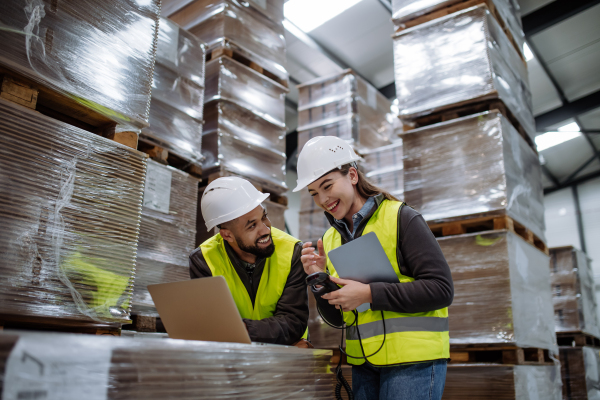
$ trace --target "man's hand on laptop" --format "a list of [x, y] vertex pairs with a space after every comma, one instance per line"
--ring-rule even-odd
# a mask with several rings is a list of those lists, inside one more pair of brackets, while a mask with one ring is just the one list
[[325, 270], [327, 259], [324, 249], [323, 244], [320, 238], [317, 243], [318, 251], [318, 255], [315, 251], [315, 249], [312, 245], [312, 242], [307, 242], [303, 244], [301, 259], [304, 269], [307, 275], [309, 275], [318, 272], [324, 272]]

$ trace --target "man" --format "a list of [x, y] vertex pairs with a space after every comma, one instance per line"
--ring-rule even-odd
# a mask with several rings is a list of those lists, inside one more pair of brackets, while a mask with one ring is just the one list
[[309, 312], [304, 270], [300, 259], [302, 242], [287, 234], [272, 227], [262, 203], [269, 195], [260, 192], [246, 180], [236, 177], [223, 177], [215, 180], [207, 186], [201, 200], [201, 210], [208, 232], [217, 225], [221, 231], [206, 241], [190, 254], [190, 275], [192, 279], [214, 276], [223, 276], [226, 280], [252, 341], [307, 347], [306, 334]]

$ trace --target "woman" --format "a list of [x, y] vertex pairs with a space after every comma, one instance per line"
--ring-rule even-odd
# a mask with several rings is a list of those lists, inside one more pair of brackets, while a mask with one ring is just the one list
[[[352, 366], [352, 383], [355, 399], [441, 399], [444, 387], [447, 361], [449, 356], [448, 315], [447, 308], [453, 300], [453, 286], [449, 267], [436, 240], [421, 215], [388, 193], [369, 183], [363, 174], [357, 170], [355, 163], [359, 158], [345, 141], [336, 137], [321, 137], [312, 138], [303, 148], [298, 159], [298, 184], [294, 192], [306, 188], [318, 206], [324, 209], [331, 227], [318, 242], [318, 255], [310, 242], [304, 244], [301, 258], [306, 274], [327, 271], [340, 289], [322, 296], [314, 294], [321, 314], [332, 325], [341, 326], [343, 322], [339, 310], [343, 310], [343, 319], [347, 325], [346, 349], [348, 361]], [[329, 251], [369, 232], [375, 232], [398, 276], [399, 283], [374, 282], [367, 284], [340, 278], [327, 257]], [[370, 309], [359, 313], [352, 311], [364, 303], [370, 303]]]

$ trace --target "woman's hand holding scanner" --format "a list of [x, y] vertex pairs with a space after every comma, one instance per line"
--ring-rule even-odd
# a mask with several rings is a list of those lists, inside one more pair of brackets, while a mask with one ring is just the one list
[[322, 298], [328, 300], [330, 304], [335, 305], [337, 309], [342, 309], [342, 311], [346, 312], [354, 310], [362, 304], [372, 302], [372, 298], [370, 285], [356, 281], [337, 278], [332, 276], [330, 279], [333, 283], [343, 286], [339, 290], [333, 291], [322, 296]]
[[323, 244], [320, 238], [317, 243], [318, 251], [318, 255], [316, 252], [312, 242], [307, 242], [303, 244], [303, 248], [301, 254], [301, 260], [304, 269], [307, 275], [310, 275], [317, 272], [324, 272], [326, 267], [327, 258], [324, 249]]

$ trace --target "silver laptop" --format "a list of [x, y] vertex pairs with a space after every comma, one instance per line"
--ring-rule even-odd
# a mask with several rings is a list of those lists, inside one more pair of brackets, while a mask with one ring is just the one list
[[[327, 256], [329, 257], [339, 276], [343, 279], [355, 280], [367, 284], [373, 282], [399, 283], [399, 279], [384, 250], [377, 236], [373, 231], [356, 239], [328, 252]], [[361, 312], [370, 308], [370, 304], [366, 303], [358, 307], [357, 311]]]
[[157, 310], [170, 338], [177, 339], [212, 341], [219, 342], [252, 343], [225, 279], [221, 276], [217, 276], [163, 284], [148, 285], [148, 289], [154, 301]]

